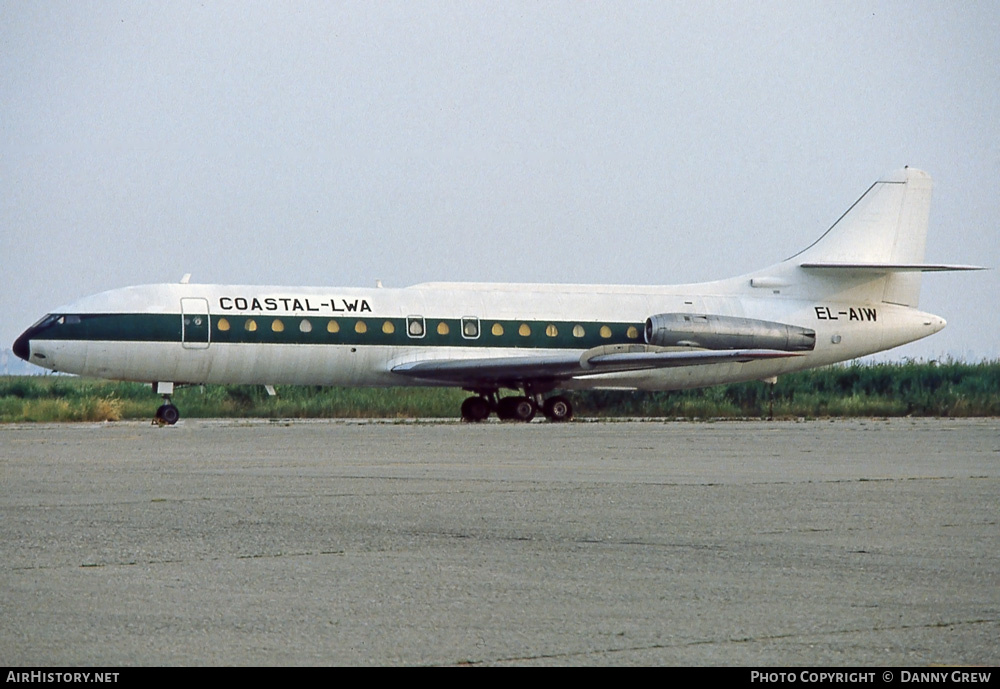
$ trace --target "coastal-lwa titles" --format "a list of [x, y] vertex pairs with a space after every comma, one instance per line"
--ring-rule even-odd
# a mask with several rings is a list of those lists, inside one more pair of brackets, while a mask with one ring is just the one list
[[221, 296], [219, 300], [219, 308], [223, 311], [258, 312], [273, 312], [277, 311], [292, 312], [336, 313], [358, 313], [373, 312], [368, 300], [361, 298], [353, 298], [333, 297], [323, 300], [319, 297], [269, 297]]

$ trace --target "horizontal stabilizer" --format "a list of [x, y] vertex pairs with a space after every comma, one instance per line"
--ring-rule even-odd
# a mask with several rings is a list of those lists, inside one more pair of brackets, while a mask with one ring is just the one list
[[839, 271], [848, 271], [860, 273], [881, 274], [904, 272], [929, 272], [985, 270], [980, 266], [957, 264], [893, 263], [858, 263], [836, 262], [814, 262], [800, 264], [802, 268]]

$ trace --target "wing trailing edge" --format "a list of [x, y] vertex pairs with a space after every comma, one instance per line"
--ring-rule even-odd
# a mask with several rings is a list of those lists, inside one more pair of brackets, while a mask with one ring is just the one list
[[424, 360], [399, 364], [391, 369], [393, 373], [436, 384], [457, 385], [464, 387], [495, 386], [520, 387], [526, 382], [556, 382], [605, 374], [732, 362], [743, 363], [758, 360], [801, 356], [801, 353], [763, 349], [666, 351], [653, 351], [636, 344], [630, 351], [628, 347], [604, 347], [580, 353], [543, 354], [496, 358]]

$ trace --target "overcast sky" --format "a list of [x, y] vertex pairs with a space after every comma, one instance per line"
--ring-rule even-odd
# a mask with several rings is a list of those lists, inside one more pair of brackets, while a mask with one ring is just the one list
[[[670, 284], [728, 277], [779, 261], [811, 243], [881, 174], [908, 164], [929, 171], [936, 181], [926, 260], [1000, 267], [1000, 7], [997, 2], [441, 2], [0, 2], [0, 267], [0, 346], [8, 348], [19, 333], [48, 311], [87, 294], [132, 284], [176, 281], [189, 272], [194, 282], [347, 286], [400, 286], [432, 280]], [[1000, 271], [925, 275], [921, 307], [950, 321], [943, 333], [893, 352], [890, 358], [1000, 358]]]

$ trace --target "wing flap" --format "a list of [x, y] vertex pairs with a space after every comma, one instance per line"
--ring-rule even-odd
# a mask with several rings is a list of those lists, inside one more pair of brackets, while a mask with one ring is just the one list
[[765, 349], [738, 349], [736, 350], [703, 350], [659, 352], [655, 351], [600, 354], [589, 358], [586, 363], [598, 369], [588, 373], [606, 373], [611, 370], [620, 371], [643, 370], [647, 369], [704, 365], [728, 362], [744, 363], [756, 360], [780, 358], [805, 355], [800, 352], [793, 352]]
[[464, 387], [491, 386], [518, 386], [525, 381], [554, 381], [572, 378], [574, 373], [581, 370], [579, 354], [560, 354], [474, 359], [441, 359], [417, 361], [397, 365], [390, 370], [394, 373], [438, 384], [459, 385]]
[[528, 382], [556, 382], [610, 373], [638, 371], [662, 368], [704, 365], [731, 362], [743, 363], [758, 360], [802, 356], [802, 353], [760, 349], [668, 351], [607, 351], [607, 347], [595, 352], [543, 354], [496, 358], [424, 360], [399, 364], [391, 369], [393, 373], [432, 383], [468, 387], [491, 386], [519, 387]]

